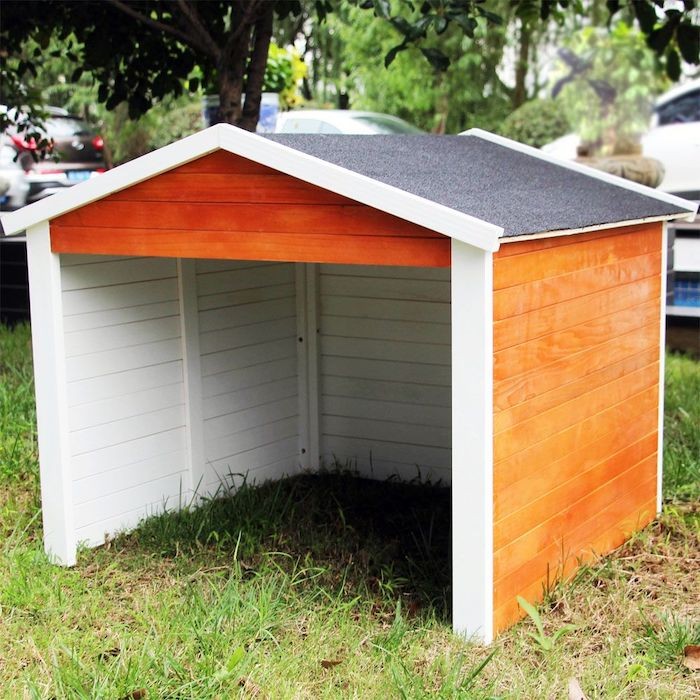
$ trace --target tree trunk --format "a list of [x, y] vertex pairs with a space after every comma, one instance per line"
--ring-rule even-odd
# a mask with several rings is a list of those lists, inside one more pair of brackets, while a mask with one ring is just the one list
[[515, 109], [524, 103], [527, 98], [526, 81], [529, 65], [529, 59], [532, 30], [528, 23], [523, 19], [521, 19], [519, 50], [515, 76], [515, 86], [512, 99], [512, 107]]
[[[229, 51], [223, 51], [217, 65], [219, 89], [219, 110], [218, 121], [237, 125], [242, 119], [242, 97], [247, 60], [250, 50], [250, 40], [253, 25], [243, 17], [238, 17], [238, 21], [232, 20], [233, 27], [239, 34], [238, 38]], [[237, 27], [238, 22], [247, 22], [244, 26]]]
[[273, 26], [273, 3], [265, 3], [259, 16], [254, 26], [253, 49], [249, 64], [245, 90], [246, 96], [241, 118], [238, 123], [241, 128], [251, 131], [255, 131], [259, 118], [263, 84]]

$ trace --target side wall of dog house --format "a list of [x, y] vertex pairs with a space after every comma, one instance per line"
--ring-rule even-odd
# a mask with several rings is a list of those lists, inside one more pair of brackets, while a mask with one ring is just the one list
[[494, 258], [494, 600], [496, 630], [505, 628], [522, 614], [515, 597], [541, 598], [543, 587], [571, 574], [580, 562], [610, 551], [654, 517], [657, 509], [657, 479], [659, 430], [660, 336], [662, 305], [662, 224], [649, 225], [503, 245]]
[[134, 525], [145, 515], [164, 507], [177, 507], [181, 497], [187, 498], [187, 462], [181, 329], [176, 259], [169, 259], [63, 255], [60, 260], [66, 369], [70, 463], [75, 541], [98, 544], [116, 530]]
[[362, 474], [382, 479], [396, 474], [405, 480], [415, 478], [450, 481], [451, 463], [451, 367], [450, 270], [446, 268], [389, 267], [345, 265], [320, 265], [320, 439], [322, 464], [327, 466], [336, 462], [356, 469]]
[[297, 471], [299, 463], [299, 415], [298, 392], [295, 271], [294, 264], [233, 261], [197, 260], [196, 267], [199, 343], [201, 356], [204, 457], [202, 484], [197, 487], [200, 493], [212, 494], [241, 481], [243, 474], [251, 482], [274, 478]]

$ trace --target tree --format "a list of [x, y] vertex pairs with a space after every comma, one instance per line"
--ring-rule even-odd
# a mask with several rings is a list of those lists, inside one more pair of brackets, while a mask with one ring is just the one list
[[415, 47], [401, 52], [387, 70], [383, 65], [384, 55], [396, 42], [395, 32], [388, 23], [377, 21], [371, 14], [353, 6], [347, 12], [335, 14], [327, 20], [342, 45], [342, 72], [353, 77], [349, 93], [354, 108], [388, 112], [401, 117], [428, 131], [454, 133], [477, 125], [494, 130], [511, 110], [511, 90], [502, 81], [497, 68], [501, 64], [506, 43], [506, 26], [478, 27], [473, 38], [468, 38], [455, 26], [449, 28], [438, 40], [427, 41], [427, 46], [439, 46], [451, 63], [445, 71], [436, 70]]
[[[423, 0], [419, 5], [411, 0], [396, 2], [389, 0], [350, 0], [364, 9], [372, 8], [377, 16], [388, 21], [403, 39], [387, 53], [385, 60], [387, 66], [403, 51], [412, 46], [420, 45], [431, 36], [440, 36], [451, 26], [458, 25], [468, 37], [473, 37], [481, 19], [495, 25], [503, 23], [503, 17], [494, 6], [496, 0]], [[667, 3], [662, 0], [634, 0], [627, 2], [620, 0], [605, 0], [610, 22], [618, 14], [631, 15], [638, 24], [649, 45], [664, 60], [668, 76], [677, 81], [681, 72], [681, 60], [696, 65], [700, 62], [700, 11], [697, 0], [683, 0], [679, 2]], [[511, 5], [522, 22], [521, 29], [527, 35], [533, 24], [552, 18], [562, 23], [568, 15], [590, 15], [599, 21], [601, 0], [512, 0]], [[440, 48], [426, 47], [421, 50], [426, 59], [438, 69], [445, 69], [450, 60]], [[395, 9], [399, 5], [417, 9], [410, 19]], [[527, 36], [522, 36], [521, 44], [528, 43]]]
[[[126, 100], [131, 117], [143, 114], [166, 95], [181, 95], [186, 83], [191, 90], [201, 83], [219, 93], [221, 120], [252, 130], [257, 122], [267, 55], [275, 19], [303, 16], [301, 0], [106, 0], [98, 1], [54, 0], [3, 0], [0, 36], [0, 79], [3, 102], [10, 107], [29, 107], [29, 121], [24, 110], [25, 129], [31, 127], [31, 108], [37, 104], [27, 85], [53, 33], [65, 40], [74, 35], [76, 46], [66, 53], [76, 65], [74, 77], [88, 69], [99, 83], [98, 99], [110, 110]], [[436, 70], [446, 70], [450, 58], [436, 45], [427, 45], [427, 39], [440, 37], [452, 26], [472, 39], [480, 24], [499, 25], [503, 19], [498, 12], [500, 0], [389, 0], [347, 0], [390, 23], [401, 39], [384, 57], [388, 66], [399, 53], [415, 45]], [[634, 0], [632, 5], [635, 18], [651, 46], [665, 61], [669, 75], [678, 77], [682, 60], [697, 65], [700, 45], [696, 0], [683, 0], [682, 5], [667, 6], [660, 0]], [[567, 13], [586, 14], [592, 6], [584, 0], [512, 0], [515, 13], [530, 25], [552, 18], [564, 18]], [[342, 0], [314, 0], [313, 7], [321, 19]], [[18, 120], [18, 113], [0, 112], [0, 130]], [[613, 15], [625, 10], [620, 0], [607, 0], [606, 6]], [[29, 56], [25, 50], [28, 38], [36, 40], [40, 51]], [[410, 17], [396, 11], [398, 5], [411, 10]], [[196, 65], [200, 70], [198, 77], [191, 74]]]
[[[105, 0], [101, 2], [77, 2], [73, 0], [53, 0], [21, 2], [7, 0], [2, 6], [0, 73], [6, 105], [20, 107], [31, 99], [23, 85], [26, 77], [36, 76], [36, 65], [41, 59], [41, 51], [27, 55], [24, 50], [29, 39], [34, 39], [41, 49], [47, 49], [53, 32], [65, 40], [73, 35], [76, 41], [74, 49], [68, 52], [75, 62], [74, 81], [85, 70], [90, 71], [99, 83], [99, 100], [111, 109], [127, 101], [130, 117], [137, 118], [166, 95], [181, 95], [186, 84], [194, 90], [202, 83], [219, 94], [221, 120], [253, 130], [258, 119], [263, 83], [274, 19], [302, 11], [298, 0], [210, 0], [201, 3], [190, 0], [157, 1]], [[197, 77], [192, 72], [196, 65], [199, 70]]]

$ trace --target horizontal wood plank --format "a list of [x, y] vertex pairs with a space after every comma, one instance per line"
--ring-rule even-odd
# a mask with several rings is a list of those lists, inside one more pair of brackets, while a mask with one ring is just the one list
[[493, 583], [498, 594], [495, 607], [505, 600], [514, 597], [521, 590], [546, 575], [548, 565], [550, 572], [557, 572], [563, 563], [562, 559], [574, 558], [594, 540], [598, 534], [609, 529], [623, 516], [637, 511], [655, 494], [655, 459], [652, 457], [630, 469], [566, 510], [544, 525], [539, 542], [547, 544], [536, 553], [523, 546], [528, 555], [523, 557], [521, 566], [508, 572]]
[[100, 471], [104, 472], [148, 459], [155, 456], [168, 453], [174, 450], [186, 450], [185, 427], [179, 427], [121, 443], [101, 448], [94, 451], [74, 456], [71, 460], [71, 467], [74, 480], [89, 476], [95, 473], [95, 465], [99, 465]]
[[545, 461], [525, 474], [514, 474], [506, 469], [499, 473], [499, 486], [494, 499], [494, 518], [497, 522], [526, 507], [530, 503], [555, 488], [582, 473], [594, 467], [602, 461], [633, 444], [642, 436], [655, 432], [658, 427], [658, 417], [653, 410], [648, 408], [640, 413], [633, 411], [632, 406], [625, 423], [620, 425], [610, 425], [604, 433], [591, 441], [584, 439], [574, 449], [558, 458]]
[[579, 444], [596, 440], [606, 434], [612, 425], [624, 425], [630, 412], [633, 408], [641, 414], [658, 408], [658, 386], [654, 385], [595, 415], [524, 449], [502, 461], [494, 463], [494, 488], [498, 490], [507, 482], [526, 478], [541, 465], [560, 458], [576, 449]]
[[579, 270], [596, 267], [628, 258], [660, 251], [661, 243], [661, 224], [651, 224], [634, 234], [611, 232], [609, 236], [602, 237], [577, 245], [561, 245], [543, 250], [536, 250], [525, 255], [507, 256], [498, 259], [494, 267], [494, 289], [501, 289], [561, 275]]
[[645, 329], [659, 319], [659, 307], [658, 300], [651, 300], [643, 304], [592, 319], [572, 328], [557, 330], [545, 336], [494, 353], [494, 381], [508, 379], [534, 370], [542, 372], [544, 367], [549, 364], [601, 344], [616, 336], [635, 331], [639, 333], [647, 332], [651, 337], [659, 335], [652, 330]]
[[497, 321], [547, 307], [632, 282], [661, 274], [661, 251], [651, 253], [622, 260], [592, 268], [574, 271], [568, 274], [528, 282], [524, 289], [519, 285], [494, 291], [494, 319]]
[[266, 166], [251, 160], [221, 149], [192, 160], [175, 168], [171, 172], [186, 174], [201, 174], [208, 173], [231, 174], [275, 174], [279, 172]]
[[[658, 357], [659, 335], [659, 322], [656, 319], [641, 329], [634, 329], [628, 333], [618, 335], [605, 342], [570, 356], [566, 356], [548, 365], [545, 371], [540, 371], [536, 368], [532, 371], [497, 382], [494, 387], [494, 403], [496, 411], [504, 410], [556, 390], [566, 391], [563, 387], [582, 379], [615, 363], [642, 352], [655, 349]], [[567, 400], [573, 397], [567, 393]]]
[[508, 457], [593, 416], [629, 398], [658, 383], [659, 371], [658, 361], [625, 375], [590, 391], [584, 392], [569, 401], [560, 404], [500, 433], [495, 441], [494, 460], [500, 462]]
[[184, 204], [196, 202], [219, 203], [298, 204], [319, 204], [352, 205], [354, 201], [330, 191], [280, 173], [271, 172], [259, 173], [219, 173], [203, 172], [194, 177], [191, 173], [173, 170], [108, 196], [109, 201], [150, 202], [176, 202]]
[[[548, 523], [553, 523], [555, 517], [571, 508], [599, 488], [605, 489], [610, 482], [623, 473], [646, 460], [656, 458], [658, 433], [653, 431], [642, 439], [609, 456], [590, 469], [581, 469], [574, 477], [563, 483], [555, 483], [555, 487], [536, 495], [522, 508], [514, 511], [496, 521], [494, 527], [494, 550], [500, 573], [495, 573], [495, 578], [500, 578], [507, 570], [517, 568], [517, 563], [526, 560], [539, 550], [534, 543], [540, 543], [555, 526], [549, 527]], [[576, 517], [584, 515], [579, 509]]]
[[[624, 516], [621, 520], [583, 547], [576, 558], [569, 557], [559, 566], [556, 561], [548, 578], [546, 573], [521, 590], [521, 595], [527, 600], [535, 602], [542, 599], [545, 586], [550, 587], [559, 580], [566, 581], [583, 564], [594, 562], [602, 555], [611, 551], [618, 547], [634, 532], [649, 524], [655, 518], [656, 497], [650, 499], [639, 508]], [[513, 595], [510, 599], [498, 598], [498, 604], [494, 613], [494, 626], [498, 633], [526, 615]], [[638, 492], [649, 489], [649, 483], [639, 486]]]
[[149, 255], [162, 257], [233, 259], [300, 262], [322, 262], [408, 266], [449, 267], [451, 259], [450, 239], [446, 237], [434, 238], [332, 234], [265, 233], [242, 231], [234, 233], [196, 229], [162, 230], [109, 228], [93, 229], [81, 227], [55, 226], [51, 226], [52, 251], [60, 253], [101, 253], [119, 255]]
[[593, 240], [602, 239], [608, 239], [614, 235], [627, 235], [634, 234], [648, 230], [648, 227], [658, 225], [654, 223], [650, 224], [640, 224], [628, 226], [621, 226], [616, 228], [562, 236], [521, 241], [505, 238], [498, 253], [499, 258], [532, 253], [538, 253], [553, 248], [562, 248], [567, 245], [578, 246]]
[[116, 227], [143, 231], [160, 230], [198, 230], [253, 233], [279, 233], [341, 235], [366, 235], [430, 238], [447, 238], [441, 234], [391, 215], [360, 204], [338, 205], [315, 204], [311, 205], [225, 204], [162, 202], [156, 203], [100, 200], [54, 219], [52, 228], [68, 228], [111, 229]]
[[494, 435], [500, 433], [544, 413], [554, 407], [572, 401], [586, 392], [594, 390], [641, 368], [657, 363], [659, 354], [658, 347], [652, 346], [642, 351], [610, 363], [586, 375], [581, 375], [572, 381], [561, 384], [548, 391], [534, 396], [530, 399], [510, 407], [495, 412], [494, 419]]
[[503, 319], [494, 323], [494, 350], [498, 351], [533, 340], [559, 330], [573, 327], [607, 315], [657, 299], [660, 293], [661, 285], [660, 274], [655, 276], [587, 295], [522, 314], [517, 318], [517, 322], [512, 319]]

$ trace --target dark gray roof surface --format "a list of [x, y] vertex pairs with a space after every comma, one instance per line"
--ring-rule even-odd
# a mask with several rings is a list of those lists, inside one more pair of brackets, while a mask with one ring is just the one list
[[502, 227], [506, 237], [580, 228], [687, 212], [681, 208], [500, 145], [474, 135], [452, 136], [422, 135], [272, 135], [272, 140], [427, 199]]

